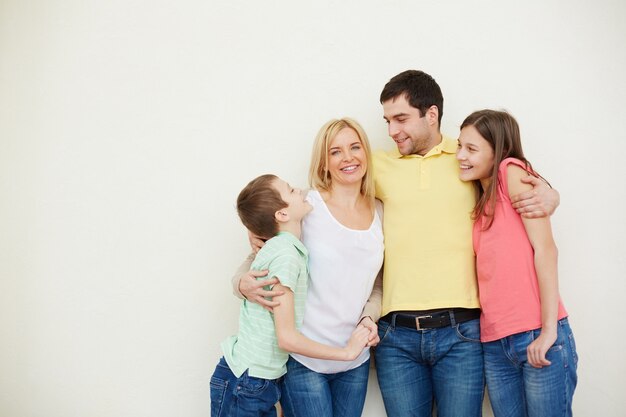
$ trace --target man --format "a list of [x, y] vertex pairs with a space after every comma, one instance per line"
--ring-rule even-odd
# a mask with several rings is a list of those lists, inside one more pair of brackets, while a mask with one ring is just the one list
[[[396, 144], [398, 150], [375, 153], [373, 164], [377, 198], [384, 202], [385, 262], [384, 266], [382, 314], [378, 327], [380, 342], [376, 350], [376, 364], [379, 383], [388, 416], [431, 416], [434, 397], [440, 417], [468, 417], [481, 415], [484, 386], [483, 366], [479, 324], [480, 314], [472, 242], [472, 223], [471, 214], [475, 201], [475, 193], [471, 184], [460, 181], [458, 163], [455, 157], [457, 141], [441, 136], [440, 126], [443, 109], [443, 98], [440, 87], [431, 76], [421, 71], [409, 70], [395, 76], [385, 86], [380, 97], [390, 136]], [[526, 217], [539, 217], [553, 211], [558, 203], [558, 194], [540, 180], [528, 178], [535, 187], [534, 193], [518, 196], [518, 210]], [[276, 295], [263, 290], [253, 277], [264, 274], [251, 271], [234, 280], [235, 290], [239, 289], [251, 299], [270, 308], [276, 303], [263, 298]], [[365, 310], [363, 316], [379, 317], [377, 312]]]
[[[472, 183], [460, 181], [458, 163], [455, 157], [458, 141], [441, 136], [440, 127], [443, 110], [443, 97], [439, 86], [431, 76], [421, 71], [410, 70], [396, 75], [385, 86], [380, 97], [390, 136], [398, 146], [396, 151], [375, 154], [373, 163], [377, 198], [384, 202], [385, 262], [384, 266], [382, 315], [378, 330], [381, 341], [376, 349], [376, 365], [379, 383], [388, 416], [431, 416], [433, 397], [440, 417], [468, 417], [481, 415], [484, 384], [482, 352], [479, 323], [480, 309], [475, 273], [471, 215], [475, 202], [475, 193]], [[558, 201], [558, 194], [554, 192], [546, 199]], [[531, 216], [543, 215], [541, 208]]]

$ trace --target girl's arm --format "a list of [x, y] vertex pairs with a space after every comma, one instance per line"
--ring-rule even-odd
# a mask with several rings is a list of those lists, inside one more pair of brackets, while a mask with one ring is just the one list
[[[521, 217], [534, 252], [534, 263], [537, 276], [540, 296], [542, 326], [540, 336], [527, 347], [528, 362], [534, 367], [539, 368], [550, 365], [550, 361], [545, 358], [546, 353], [556, 340], [559, 297], [557, 262], [557, 248], [553, 238], [549, 217], [535, 218]], [[529, 186], [522, 183], [521, 179], [529, 174], [519, 166], [509, 165], [507, 169], [509, 194], [513, 195], [528, 190]]]
[[356, 359], [367, 345], [369, 330], [362, 326], [358, 326], [353, 333], [345, 348], [341, 348], [333, 347], [313, 341], [300, 333], [296, 328], [294, 314], [294, 295], [291, 289], [280, 284], [276, 284], [272, 289], [283, 291], [284, 294], [273, 298], [280, 303], [273, 310], [274, 314], [275, 328], [279, 347], [284, 350], [291, 353], [295, 353], [314, 358], [334, 360], [341, 360], [348, 361]]

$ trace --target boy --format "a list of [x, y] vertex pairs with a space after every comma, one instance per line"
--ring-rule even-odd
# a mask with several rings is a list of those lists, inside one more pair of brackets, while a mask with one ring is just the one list
[[257, 304], [243, 300], [240, 311], [238, 334], [229, 338], [222, 343], [223, 355], [211, 379], [211, 417], [243, 416], [276, 416], [275, 404], [280, 399], [279, 378], [286, 373], [286, 364], [289, 352], [322, 359], [341, 360], [354, 360], [367, 345], [369, 330], [360, 325], [354, 332], [346, 347], [338, 348], [317, 343], [303, 336], [297, 329], [301, 325], [306, 295], [308, 275], [307, 268], [308, 252], [300, 241], [301, 220], [312, 209], [301, 190], [292, 188], [284, 181], [273, 175], [263, 175], [250, 182], [241, 192], [237, 200], [238, 213], [245, 227], [257, 235], [270, 238], [258, 253], [253, 264], [253, 269], [269, 269], [268, 278], [276, 278], [279, 282], [272, 288], [284, 293], [274, 298], [281, 303], [270, 312]]

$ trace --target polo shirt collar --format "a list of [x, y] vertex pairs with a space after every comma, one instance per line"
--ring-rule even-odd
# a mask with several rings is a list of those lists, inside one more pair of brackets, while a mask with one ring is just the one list
[[426, 158], [444, 153], [451, 154], [456, 153], [458, 145], [457, 140], [442, 136], [442, 141], [430, 150], [427, 154], [423, 156], [419, 155], [402, 155], [398, 150], [396, 146], [391, 153], [394, 157], [399, 158], [407, 158], [411, 157], [422, 158]]
[[296, 236], [289, 232], [284, 231], [280, 231], [277, 235], [286, 240], [290, 243], [300, 252], [303, 257], [308, 257], [308, 251], [302, 242]]

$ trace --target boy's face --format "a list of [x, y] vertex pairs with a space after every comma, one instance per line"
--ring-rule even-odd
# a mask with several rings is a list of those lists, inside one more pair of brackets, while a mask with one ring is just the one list
[[289, 216], [291, 220], [299, 221], [312, 210], [312, 206], [305, 200], [306, 195], [302, 190], [291, 187], [288, 183], [279, 178], [274, 182], [274, 186], [280, 194], [282, 198], [289, 206], [281, 210], [289, 213]]

